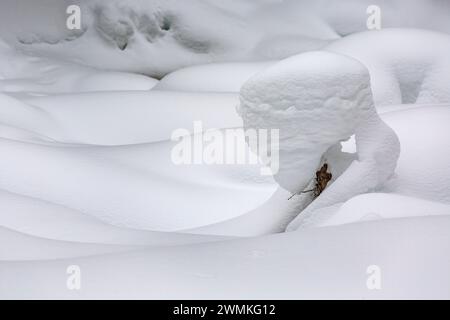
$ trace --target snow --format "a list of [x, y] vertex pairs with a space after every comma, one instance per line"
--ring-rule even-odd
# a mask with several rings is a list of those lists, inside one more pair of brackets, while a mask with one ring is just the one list
[[[450, 281], [448, 272], [450, 243], [449, 235], [450, 221], [449, 216], [384, 220], [323, 228], [317, 228], [283, 234], [213, 243], [159, 248], [68, 259], [29, 261], [0, 261], [0, 298], [87, 299], [105, 298], [114, 299], [202, 299], [206, 297], [213, 299], [271, 299], [275, 295], [281, 299], [403, 299], [427, 299], [448, 297], [448, 288], [445, 284]], [[71, 291], [66, 288], [66, 268], [71, 265], [79, 265], [82, 271], [82, 289]], [[378, 264], [382, 271], [382, 290], [368, 290], [366, 286], [368, 265]], [[56, 242], [55, 245], [68, 245]]]
[[[400, 195], [384, 193], [368, 193], [351, 198], [337, 208], [328, 208], [322, 212], [315, 212], [315, 227], [319, 227], [355, 223], [363, 221], [369, 221], [391, 219], [395, 219], [407, 217], [420, 217], [429, 216], [450, 215], [450, 205], [418, 198], [404, 196]], [[326, 216], [326, 211], [331, 212], [330, 216]]]
[[0, 40], [0, 54], [3, 58], [0, 62], [0, 92], [44, 94], [53, 93], [83, 92], [100, 91], [135, 90], [149, 90], [155, 86], [158, 81], [147, 76], [122, 72], [106, 72], [87, 67], [84, 67], [70, 63], [61, 62], [46, 58], [30, 57], [23, 54], [5, 44]]
[[201, 92], [231, 92], [238, 93], [243, 84], [252, 76], [273, 64], [275, 62], [270, 62], [229, 63], [219, 63], [196, 66], [189, 67], [177, 70], [165, 76], [154, 89], [159, 90], [184, 91]]
[[[195, 236], [173, 233], [169, 234], [128, 228], [122, 228], [103, 223], [89, 215], [66, 207], [37, 199], [23, 196], [0, 190], [0, 225], [4, 230], [42, 239], [62, 241], [77, 243], [91, 243], [109, 245], [138, 246], [153, 246], [157, 247], [164, 246], [223, 240], [223, 237], [203, 236]], [[27, 254], [28, 250], [24, 250], [15, 254]]]
[[[308, 228], [331, 224], [339, 224], [357, 221], [365, 216], [369, 219], [383, 219], [403, 217], [412, 217], [417, 215], [442, 214], [449, 214], [450, 210], [448, 197], [449, 193], [447, 181], [450, 179], [448, 137], [450, 133], [448, 127], [449, 105], [400, 105], [392, 106], [381, 114], [381, 118], [396, 132], [402, 149], [394, 176], [377, 190], [387, 193], [374, 195], [370, 193], [352, 198], [332, 205], [312, 206], [302, 212], [296, 220], [291, 224], [290, 228]], [[357, 150], [353, 140], [346, 147], [347, 151]], [[429, 128], [429, 123], [433, 123], [433, 130]], [[410, 131], [412, 123], [416, 131]]]
[[[246, 128], [267, 129], [281, 128], [280, 145], [280, 170], [274, 177], [280, 186], [294, 194], [311, 188], [311, 182], [323, 163], [329, 164], [334, 180], [331, 185], [288, 226], [288, 230], [293, 230], [304, 220], [309, 218], [315, 210], [347, 200], [354, 196], [380, 187], [391, 177], [395, 169], [400, 150], [398, 139], [395, 134], [379, 117], [375, 110], [370, 89], [370, 78], [364, 66], [356, 60], [341, 55], [318, 51], [301, 54], [287, 59], [257, 74], [244, 84], [241, 91], [241, 104], [239, 110]], [[354, 133], [356, 138], [357, 152], [354, 162], [342, 153], [337, 145], [342, 141], [349, 139]], [[342, 160], [349, 162], [345, 171], [333, 167], [341, 167]], [[306, 203], [312, 199], [304, 197]]]
[[450, 104], [437, 105], [418, 105], [409, 109], [390, 112], [382, 115], [383, 119], [395, 130], [400, 140], [402, 148], [396, 172], [396, 178], [385, 187], [387, 191], [449, 204], [450, 200], [450, 187], [448, 183], [450, 179], [450, 146], [449, 142], [450, 130], [448, 124], [450, 120]]
[[[0, 138], [0, 148], [4, 150], [0, 162], [0, 189], [59, 204], [75, 210], [87, 213], [114, 225], [158, 231], [172, 231], [201, 226], [225, 220], [242, 214], [261, 204], [272, 195], [276, 187], [270, 179], [259, 176], [259, 167], [252, 165], [230, 166], [176, 166], [170, 158], [173, 142], [156, 143], [111, 147], [52, 145], [41, 145]], [[224, 204], [217, 208], [217, 203]]]
[[[312, 174], [319, 165], [322, 155], [332, 146], [340, 141], [349, 138], [355, 131], [358, 122], [351, 120], [360, 118], [364, 105], [370, 103], [370, 96], [368, 76], [363, 66], [356, 61], [342, 56], [325, 52], [310, 52], [289, 58], [257, 74], [244, 84], [241, 90], [239, 112], [243, 119], [245, 128], [266, 129], [282, 129], [280, 133], [280, 172], [274, 177], [282, 187], [294, 193], [303, 190], [311, 179]], [[315, 87], [320, 80], [323, 85], [324, 89]], [[346, 87], [340, 87], [344, 82]]]
[[450, 35], [426, 30], [402, 29], [384, 29], [376, 32], [367, 32], [354, 34], [331, 44], [324, 49], [352, 57], [362, 62], [369, 69], [371, 78], [372, 88], [376, 105], [381, 106], [414, 103], [450, 103], [450, 90], [447, 84], [450, 82], [450, 63], [448, 57], [450, 53]]
[[[267, 22], [267, 11], [277, 10], [284, 14], [292, 8], [280, 7], [278, 1], [265, 1], [256, 3], [237, 1], [227, 4], [226, 8], [215, 1], [203, 1], [195, 0], [188, 3], [171, 0], [142, 1], [138, 0], [123, 1], [117, 0], [105, 2], [100, 0], [77, 0], [69, 3], [81, 5], [83, 17], [83, 26], [81, 31], [69, 32], [63, 25], [66, 15], [62, 15], [69, 2], [57, 3], [55, 7], [60, 9], [59, 19], [37, 34], [25, 28], [28, 32], [21, 31], [16, 39], [9, 41], [21, 41], [20, 48], [35, 53], [71, 61], [81, 61], [86, 65], [104, 69], [142, 73], [159, 78], [170, 72], [187, 66], [212, 62], [242, 61], [275, 59], [310, 49], [316, 49], [327, 44], [329, 39], [337, 37], [336, 33], [318, 17], [310, 17], [306, 14], [300, 19], [290, 16], [282, 23], [277, 19], [270, 18], [270, 26], [262, 22]], [[272, 51], [272, 43], [277, 44], [278, 50]], [[295, 22], [295, 29], [290, 23]], [[315, 28], [308, 28], [311, 24]]]
[[[134, 0], [78, 0], [74, 1], [46, 0], [38, 3], [28, 0], [6, 0], [1, 3], [0, 28], [0, 35], [22, 50], [36, 54], [108, 70], [132, 72], [159, 78], [182, 67], [215, 62], [245, 62], [288, 58], [292, 55], [307, 51], [321, 49], [330, 42], [346, 35], [366, 30], [366, 10], [369, 5], [379, 5], [383, 12], [383, 27], [405, 27], [428, 28], [449, 33], [450, 27], [446, 13], [450, 8], [448, 3], [437, 0], [398, 0], [394, 3], [384, 1], [362, 0], [346, 0], [344, 5], [333, 0], [310, 1], [306, 0], [290, 0], [286, 1], [272, 0], [257, 1], [241, 0], [228, 1], [225, 5], [216, 0], [192, 0], [187, 3], [175, 0], [154, 0], [150, 1]], [[65, 26], [66, 8], [74, 4], [82, 6], [82, 30], [69, 31]], [[429, 15], [434, 18], [430, 23]], [[48, 7], [52, 10], [42, 10]]]
[[256, 207], [252, 210], [241, 215], [224, 221], [196, 228], [184, 230], [185, 233], [200, 235], [215, 235], [233, 237], [252, 237], [284, 232], [289, 222], [297, 216], [299, 211], [299, 204], [295, 201], [287, 201], [291, 194], [282, 188], [278, 188], [271, 197], [267, 199], [264, 203]]
[[[246, 0], [151, 0], [76, 0], [3, 0], [0, 4], [0, 299], [96, 299], [100, 298], [247, 299], [346, 299], [449, 298], [450, 159], [449, 22], [450, 3], [434, 0], [395, 1], [349, 0], [342, 1]], [[174, 131], [183, 130], [185, 137], [196, 139], [205, 132], [221, 135], [231, 128], [280, 129], [281, 167], [275, 177], [261, 175], [261, 164], [176, 164], [171, 156], [177, 141], [172, 141]], [[291, 195], [314, 187], [315, 172], [326, 162], [333, 177], [324, 191], [315, 199], [311, 193]], [[73, 32], [64, 28], [68, 4], [81, 4], [83, 30]], [[367, 5], [381, 6], [383, 30], [366, 32]], [[82, 290], [67, 290], [67, 267], [72, 265], [81, 266]], [[382, 290], [367, 289], [368, 266], [378, 265], [382, 273]], [[242, 138], [236, 146], [251, 151]], [[197, 121], [202, 123], [202, 132], [194, 132]]]
[[[200, 94], [183, 92], [166, 92], [153, 90], [146, 92], [97, 92], [81, 94], [71, 94], [60, 96], [32, 97], [24, 100], [30, 105], [44, 112], [63, 129], [57, 131], [50, 136], [61, 142], [102, 145], [122, 145], [155, 142], [169, 140], [175, 128], [184, 128], [192, 132], [194, 120], [202, 120], [204, 130], [216, 128], [238, 127], [242, 126], [242, 120], [235, 110], [238, 103], [237, 94], [217, 93]], [[99, 99], [102, 103], [98, 103]]]

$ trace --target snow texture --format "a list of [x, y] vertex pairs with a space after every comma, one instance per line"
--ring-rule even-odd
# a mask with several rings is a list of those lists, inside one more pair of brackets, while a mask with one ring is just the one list
[[[239, 110], [246, 128], [267, 129], [280, 129], [280, 172], [274, 176], [280, 186], [293, 193], [298, 193], [306, 189], [323, 162], [328, 163], [335, 180], [301, 215], [301, 219], [308, 218], [308, 213], [319, 207], [327, 206], [344, 201], [358, 194], [367, 192], [380, 187], [393, 174], [400, 151], [399, 143], [395, 134], [379, 117], [373, 104], [370, 86], [370, 79], [366, 68], [356, 60], [337, 54], [326, 52], [309, 52], [289, 58], [257, 74], [244, 84], [241, 91], [241, 102]], [[340, 151], [333, 147], [343, 141], [349, 139], [354, 134], [356, 138], [357, 157], [341, 175], [333, 169], [334, 158], [339, 156]], [[290, 224], [290, 230], [298, 224], [297, 220]]]
[[[450, 2], [438, 0], [317, 0], [188, 0], [1, 0], [0, 13], [0, 299], [170, 298], [175, 299], [269, 299], [354, 298], [358, 299], [421, 298], [449, 298], [450, 202], [450, 123], [448, 44]], [[192, 122], [202, 120], [204, 130], [220, 133], [229, 128], [280, 128], [281, 170], [275, 178], [260, 176], [260, 165], [175, 165], [170, 156], [175, 143], [169, 139], [175, 129], [183, 128], [194, 137]], [[319, 198], [305, 193], [287, 200], [294, 193], [314, 187], [315, 171], [327, 162], [334, 177]], [[83, 30], [70, 31], [64, 26], [68, 4], [81, 4]], [[382, 31], [365, 32], [367, 5], [382, 7]], [[66, 290], [68, 265], [80, 265], [83, 276], [81, 291]], [[378, 264], [383, 273], [382, 290], [367, 290], [367, 266]], [[238, 143], [248, 151], [244, 140]]]
[[[450, 32], [450, 25], [447, 13], [450, 8], [450, 3], [437, 0], [398, 0], [394, 1], [372, 0], [343, 0], [338, 3], [334, 0], [311, 1], [307, 0], [266, 0], [262, 1], [242, 0], [226, 1], [226, 5], [217, 0], [154, 0], [150, 1], [138, 0], [42, 0], [38, 1], [22, 0], [3, 0], [0, 6], [0, 35], [10, 43], [24, 51], [108, 70], [133, 72], [159, 78], [182, 67], [213, 62], [227, 62], [281, 59], [303, 52], [321, 49], [332, 41], [356, 32], [367, 30], [365, 15], [368, 5], [379, 5], [383, 11], [383, 28], [394, 27], [415, 27]], [[65, 26], [66, 7], [77, 3], [82, 9], [82, 30], [69, 31]]]

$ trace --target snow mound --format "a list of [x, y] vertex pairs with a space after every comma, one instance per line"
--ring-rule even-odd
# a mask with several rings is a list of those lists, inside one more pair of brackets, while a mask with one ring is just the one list
[[374, 32], [364, 32], [351, 35], [334, 42], [323, 49], [346, 55], [354, 58], [366, 65], [370, 73], [375, 104], [379, 106], [407, 103], [450, 103], [450, 50], [450, 36], [447, 34], [424, 30], [404, 29], [384, 29]]
[[157, 84], [158, 80], [142, 75], [123, 72], [113, 72], [103, 71], [71, 63], [59, 61], [52, 59], [29, 56], [19, 52], [15, 49], [11, 48], [0, 40], [0, 92], [10, 93], [15, 94], [19, 93], [40, 94], [82, 92], [105, 91], [134, 90], [149, 90]]
[[260, 177], [260, 166], [252, 165], [220, 166], [221, 165], [200, 166], [188, 165], [178, 166], [171, 160], [171, 152], [175, 143], [169, 141], [158, 143], [112, 147], [84, 146], [52, 144], [46, 145], [15, 141], [0, 138], [0, 148], [2, 152], [0, 159], [0, 189], [25, 196], [36, 198], [88, 214], [108, 223], [118, 226], [158, 231], [174, 231], [202, 226], [230, 219], [245, 213], [262, 204], [275, 192], [276, 186], [271, 179]]
[[[282, 0], [109, 0], [1, 0], [0, 8], [0, 51], [0, 298], [154, 298], [302, 299], [309, 298], [448, 298], [449, 269], [450, 187], [450, 104], [431, 105], [448, 99], [448, 35], [418, 30], [386, 30], [339, 38], [366, 28], [366, 8], [377, 0]], [[221, 136], [227, 128], [280, 129], [282, 161], [277, 181], [261, 175], [261, 165], [176, 165], [172, 158], [175, 142], [168, 139], [180, 128], [188, 138], [197, 120], [202, 121], [202, 129]], [[382, 0], [383, 26], [418, 26], [449, 31], [448, 3], [441, 0]], [[290, 195], [314, 186], [315, 171], [327, 163], [333, 178], [317, 199], [310, 194]], [[69, 265], [81, 265], [83, 274], [97, 281], [84, 281], [82, 291], [66, 290], [64, 273]], [[72, 32], [65, 28], [66, 6], [77, 3], [82, 6], [83, 30]], [[374, 263], [383, 270], [383, 290], [366, 290], [367, 268]], [[236, 149], [250, 151], [243, 138], [237, 142]], [[292, 54], [322, 49], [278, 62]], [[415, 105], [394, 105], [374, 109], [393, 102]], [[397, 133], [403, 150], [393, 174], [400, 150]], [[143, 75], [164, 77], [161, 81]], [[198, 64], [206, 65], [177, 69]]]
[[168, 92], [152, 90], [148, 92], [102, 92], [30, 98], [25, 101], [29, 104], [45, 112], [61, 128], [52, 133], [47, 133], [58, 142], [103, 145], [121, 145], [154, 142], [170, 139], [173, 132], [176, 128], [184, 128], [192, 132], [194, 121], [201, 120], [204, 130], [231, 127], [242, 127], [242, 120], [236, 112], [235, 107], [238, 103], [237, 94], [213, 93], [204, 94], [184, 92]]
[[353, 223], [376, 220], [391, 219], [410, 217], [418, 217], [444, 215], [450, 215], [450, 205], [418, 198], [410, 197], [395, 194], [377, 193], [370, 193], [357, 196], [340, 205], [317, 210], [314, 214], [314, 218], [309, 222], [308, 226], [320, 227]]
[[38, 107], [32, 106], [22, 102], [7, 95], [0, 93], [0, 136], [13, 138], [21, 140], [32, 141], [53, 141], [54, 138], [58, 137], [59, 131], [60, 131], [56, 123], [47, 112]]
[[[306, 189], [323, 162], [329, 165], [334, 181], [289, 227], [290, 230], [315, 209], [344, 201], [355, 195], [367, 192], [379, 187], [389, 179], [394, 172], [399, 154], [399, 143], [395, 134], [379, 117], [373, 104], [370, 88], [370, 80], [367, 69], [356, 60], [342, 55], [322, 51], [306, 53], [286, 59], [251, 78], [241, 89], [241, 103], [239, 109], [246, 128], [267, 129], [280, 129], [280, 171], [274, 176], [279, 185], [294, 194]], [[355, 161], [340, 151], [340, 143], [354, 134], [356, 138], [357, 153]], [[347, 162], [347, 169], [341, 162]]]
[[296, 201], [285, 201], [289, 198], [290, 193], [279, 187], [274, 194], [261, 205], [246, 213], [237, 217], [221, 222], [188, 230], [184, 230], [184, 232], [199, 235], [211, 235], [249, 237], [259, 236], [283, 232], [290, 221], [298, 215], [298, 207]]
[[450, 144], [449, 140], [450, 134], [450, 104], [442, 105], [416, 105], [407, 109], [389, 112], [382, 114], [383, 120], [393, 128], [400, 139], [402, 150], [399, 160], [395, 178], [385, 188], [386, 192], [392, 192], [414, 197], [450, 204]]
[[[366, 10], [368, 6], [378, 4], [371, 0], [341, 0], [338, 5], [334, 0], [311, 1], [307, 0], [270, 0], [258, 1], [240, 0], [226, 1], [226, 5], [216, 0], [192, 0], [188, 1], [170, 0], [154, 0], [150, 1], [134, 0], [39, 0], [3, 0], [0, 6], [0, 36], [23, 49], [38, 54], [109, 70], [133, 72], [159, 78], [182, 67], [213, 62], [249, 61], [285, 58], [302, 52], [321, 49], [330, 42], [352, 33], [366, 30]], [[450, 5], [439, 0], [397, 0], [379, 3], [383, 13], [383, 28], [394, 27], [406, 27], [427, 28], [440, 31], [449, 32], [448, 12]], [[82, 29], [71, 31], [66, 28], [66, 7], [76, 4], [81, 6], [82, 12]]]
[[[332, 146], [338, 142], [349, 138], [355, 131], [357, 124], [355, 120], [361, 118], [362, 106], [370, 105], [370, 89], [368, 85], [368, 76], [363, 66], [352, 60], [339, 55], [322, 52], [311, 52], [289, 58], [278, 63], [251, 78], [241, 89], [239, 112], [244, 121], [245, 127], [259, 129], [280, 129], [280, 171], [275, 178], [282, 187], [292, 192], [302, 190], [311, 179], [311, 174], [319, 165], [322, 155]], [[320, 88], [315, 86], [321, 82]]]
[[163, 233], [116, 227], [97, 220], [88, 214], [44, 201], [0, 190], [0, 228], [36, 238], [77, 243], [89, 243], [93, 244], [151, 246], [158, 247], [164, 246], [179, 245], [223, 239], [219, 237], [213, 237], [186, 235], [175, 233]]
[[[280, 171], [275, 178], [282, 187], [294, 193], [303, 190], [311, 180], [326, 151], [338, 143], [347, 139], [357, 131], [360, 146], [359, 154], [360, 160], [373, 157], [374, 150], [368, 148], [366, 144], [380, 136], [371, 137], [366, 131], [371, 125], [380, 131], [372, 134], [380, 133], [385, 127], [381, 125], [373, 106], [368, 73], [364, 66], [355, 60], [341, 55], [324, 52], [311, 52], [289, 58], [269, 68], [250, 79], [241, 90], [241, 103], [239, 110], [246, 127], [260, 129], [280, 129]], [[396, 161], [395, 157], [396, 151], [393, 157], [376, 171], [386, 171], [379, 180], [384, 180], [391, 174]], [[394, 137], [394, 150], [398, 146]], [[388, 130], [387, 136], [391, 136], [392, 132]]]
[[[247, 2], [246, 14], [241, 10], [243, 1], [232, 1], [225, 6], [200, 0], [194, 0], [187, 2], [172, 0], [141, 1], [137, 0], [124, 1], [118, 0], [105, 1], [101, 0], [78, 0], [71, 3], [79, 5], [82, 9], [82, 29], [69, 33], [62, 23], [58, 25], [61, 30], [59, 36], [55, 26], [49, 31], [42, 31], [36, 34], [31, 30], [27, 32], [20, 32], [16, 39], [11, 39], [22, 48], [35, 53], [49, 55], [60, 59], [80, 62], [84, 64], [108, 70], [125, 71], [145, 74], [158, 78], [182, 67], [213, 62], [245, 61], [284, 58], [292, 54], [322, 47], [331, 39], [339, 37], [318, 15], [310, 17], [300, 9], [302, 19], [289, 13], [290, 24], [267, 15], [267, 10], [271, 10], [275, 7], [282, 15], [290, 11], [276, 1], [252, 3]], [[277, 51], [270, 50], [273, 42], [287, 36], [296, 37], [295, 41], [277, 41]], [[313, 12], [307, 4], [304, 9]], [[296, 28], [291, 26], [295, 22]], [[264, 57], [265, 53], [271, 57]]]
[[250, 62], [248, 63], [219, 63], [189, 67], [178, 70], [169, 74], [162, 79], [154, 89], [159, 90], [184, 91], [203, 92], [239, 92], [241, 87], [251, 76], [275, 63], [276, 62]]
[[[314, 204], [322, 202], [323, 194], [299, 216], [294, 224], [296, 228], [307, 228], [333, 224], [356, 222], [362, 219], [379, 219], [449, 213], [450, 191], [447, 183], [450, 179], [450, 154], [448, 146], [450, 111], [450, 105], [400, 105], [388, 107], [389, 111], [384, 110], [380, 117], [395, 131], [399, 139], [402, 149], [394, 176], [375, 191], [384, 192], [390, 194], [373, 194], [357, 196], [349, 200], [345, 199], [332, 205], [319, 206]], [[347, 141], [344, 148], [349, 152], [357, 150], [353, 141]], [[367, 206], [362, 204], [363, 200], [367, 202]], [[433, 123], [432, 129], [429, 124]], [[335, 186], [331, 185], [330, 189]]]
[[139, 246], [135, 247], [131, 246], [115, 246], [98, 244], [78, 243], [74, 243], [59, 241], [58, 242], [31, 236], [0, 227], [0, 243], [5, 243], [14, 244], [14, 250], [0, 250], [0, 262], [7, 261], [45, 260], [70, 258], [88, 256], [93, 256], [116, 252], [124, 252], [140, 248]]
[[[203, 130], [225, 127], [242, 127], [242, 121], [234, 109], [238, 101], [236, 94], [207, 94], [152, 91], [148, 92], [101, 92], [28, 98], [20, 100], [0, 93], [0, 147], [2, 151], [0, 175], [0, 189], [27, 198], [34, 198], [49, 204], [44, 210], [54, 211], [61, 207], [70, 211], [96, 218], [113, 225], [139, 229], [166, 231], [190, 229], [225, 221], [246, 213], [263, 204], [278, 188], [270, 177], [260, 177], [260, 165], [175, 165], [171, 157], [175, 142], [169, 141], [174, 129], [185, 128], [188, 133], [193, 130], [193, 121], [202, 120]], [[5, 202], [6, 210], [20, 211], [16, 201], [10, 207]], [[236, 147], [247, 149], [243, 138]], [[38, 231], [30, 232], [30, 236], [46, 236]]]

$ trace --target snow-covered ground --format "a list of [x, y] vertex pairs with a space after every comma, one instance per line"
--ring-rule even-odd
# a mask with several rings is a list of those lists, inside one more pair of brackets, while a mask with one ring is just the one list
[[[337, 1], [220, 0], [129, 0], [113, 1], [5, 0], [0, 3], [0, 299], [165, 298], [202, 299], [225, 298], [268, 299], [332, 298], [381, 299], [450, 298], [450, 37], [449, 2], [417, 0], [376, 1], [354, 0]], [[183, 138], [196, 143], [206, 136], [221, 137], [238, 129], [279, 130], [279, 142], [270, 140], [270, 166], [279, 160], [278, 172], [265, 176], [263, 163], [180, 164], [174, 161], [174, 152]], [[70, 31], [65, 28], [66, 6], [76, 3], [82, 7], [82, 31]], [[367, 6], [381, 6], [383, 30], [366, 31]], [[318, 197], [307, 191], [315, 186], [316, 172], [326, 163], [332, 176]], [[70, 290], [68, 266], [79, 266], [81, 290]], [[233, 146], [248, 155], [256, 151], [250, 139], [237, 139]], [[369, 283], [375, 275], [380, 286], [373, 289]], [[279, 159], [275, 155], [271, 146], [279, 147]], [[174, 131], [184, 133], [175, 139]]]

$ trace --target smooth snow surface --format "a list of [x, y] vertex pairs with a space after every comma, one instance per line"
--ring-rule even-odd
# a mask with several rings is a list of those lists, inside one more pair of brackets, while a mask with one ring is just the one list
[[252, 76], [276, 62], [254, 62], [252, 63], [231, 63], [213, 64], [189, 67], [181, 69], [169, 74], [162, 79], [154, 89], [158, 90], [185, 91], [202, 92], [233, 92], [238, 93], [243, 84]]
[[87, 67], [83, 67], [72, 63], [67, 63], [45, 58], [31, 57], [21, 53], [14, 49], [10, 48], [0, 40], [0, 54], [2, 58], [0, 61], [0, 92], [17, 93], [25, 92], [35, 94], [61, 93], [103, 91], [134, 90], [149, 90], [155, 86], [158, 81], [152, 78], [142, 75], [123, 72], [106, 72]]
[[324, 49], [330, 51], [347, 55], [356, 59], [366, 65], [370, 72], [373, 93], [376, 105], [381, 106], [397, 104], [419, 103], [450, 103], [450, 58], [450, 35], [426, 30], [402, 29], [385, 29], [377, 32], [367, 32], [351, 35], [333, 43]]
[[[364, 221], [369, 221], [387, 219], [393, 219], [407, 217], [412, 217], [450, 215], [450, 205], [446, 204], [393, 194], [377, 193], [370, 193], [354, 197], [343, 204], [338, 208], [327, 208], [321, 212], [319, 209], [316, 215], [316, 219], [315, 226], [324, 226], [339, 225]], [[328, 211], [332, 213], [328, 216], [324, 213]]]
[[[175, 128], [184, 128], [192, 133], [194, 121], [201, 120], [204, 130], [216, 128], [242, 127], [242, 120], [236, 112], [238, 98], [236, 94], [215, 93], [201, 94], [194, 93], [153, 91], [146, 92], [100, 92], [59, 96], [37, 97], [28, 98], [26, 102], [47, 114], [47, 119], [52, 119], [65, 129], [51, 135], [55, 139], [62, 142], [102, 145], [122, 145], [155, 142], [169, 140]], [[98, 103], [99, 99], [103, 103]]]
[[[115, 225], [151, 230], [170, 231], [196, 227], [221, 221], [240, 215], [261, 204], [272, 195], [276, 188], [270, 178], [260, 177], [259, 167], [250, 165], [232, 166], [177, 166], [170, 159], [173, 143], [169, 142], [110, 147], [39, 144], [0, 138], [0, 146], [2, 153], [0, 160], [0, 189], [48, 201], [89, 214]], [[223, 203], [219, 208], [216, 203]]]
[[420, 105], [409, 109], [390, 112], [382, 115], [383, 119], [394, 129], [400, 140], [402, 148], [395, 179], [386, 186], [386, 190], [414, 197], [422, 198], [440, 202], [450, 204], [450, 187], [448, 183], [450, 179], [450, 128], [448, 124], [450, 120], [450, 103], [441, 105]]
[[[200, 299], [207, 297], [214, 299], [267, 299], [276, 296], [283, 299], [322, 298], [357, 299], [448, 298], [448, 288], [445, 284], [450, 282], [448, 270], [450, 243], [448, 231], [450, 227], [450, 217], [442, 216], [387, 220], [342, 226], [313, 229], [259, 238], [225, 241], [212, 244], [204, 244], [155, 249], [142, 249], [134, 252], [105, 254], [92, 257], [52, 260], [0, 262], [0, 298], [36, 298], [91, 299], [95, 298]], [[71, 291], [66, 289], [66, 268], [70, 265], [80, 265], [84, 278], [82, 291]], [[367, 277], [366, 268], [375, 263], [383, 270], [382, 290], [368, 290], [366, 285]], [[70, 243], [54, 243], [68, 250]], [[97, 247], [98, 252], [104, 248]]]

